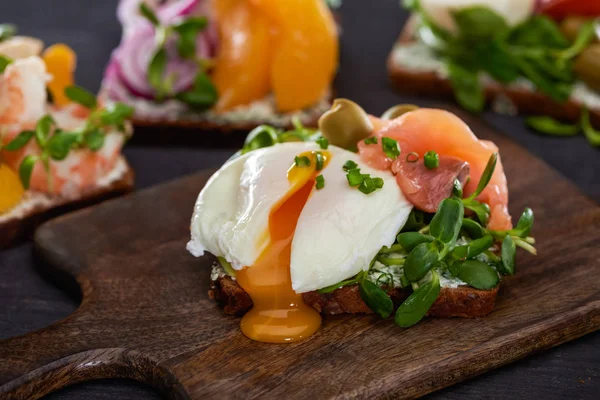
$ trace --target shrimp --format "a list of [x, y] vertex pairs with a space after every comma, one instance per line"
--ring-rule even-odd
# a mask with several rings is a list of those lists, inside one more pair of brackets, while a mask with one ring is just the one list
[[0, 77], [0, 126], [15, 124], [27, 124], [34, 123], [45, 114], [47, 97], [46, 88], [46, 83], [48, 79], [44, 62], [38, 57], [30, 57], [17, 60], [7, 66], [4, 72]]
[[[400, 173], [407, 162], [406, 156], [413, 151], [422, 157], [428, 151], [433, 150], [441, 156], [447, 156], [467, 162], [470, 168], [470, 179], [464, 188], [464, 193], [468, 195], [474, 192], [491, 155], [498, 152], [498, 148], [494, 143], [478, 139], [464, 122], [454, 114], [443, 110], [422, 108], [405, 114], [391, 121], [384, 121], [371, 117], [375, 127], [373, 133], [377, 138], [388, 137], [396, 140], [401, 148], [402, 156], [393, 161], [385, 155], [381, 146], [366, 145], [362, 141], [357, 145], [362, 159], [374, 168], [396, 172], [397, 180], [403, 191], [414, 182], [408, 181], [417, 177], [407, 177]], [[482, 193], [476, 199], [490, 206], [491, 212], [488, 228], [495, 230], [511, 229], [512, 225], [511, 218], [508, 212], [508, 190], [506, 177], [499, 157], [495, 170], [489, 183]]]
[[[38, 120], [46, 114], [50, 114], [61, 129], [69, 131], [76, 131], [84, 127], [90, 111], [74, 103], [59, 107], [46, 105], [46, 70], [43, 61], [36, 56], [16, 61], [7, 67], [4, 74], [0, 76], [0, 140], [6, 145], [22, 131], [35, 129]], [[106, 135], [104, 146], [96, 152], [84, 148], [72, 150], [66, 159], [60, 161], [50, 160], [46, 169], [40, 160], [36, 163], [31, 177], [29, 189], [53, 195], [57, 195], [67, 198], [77, 197], [82, 192], [97, 185], [98, 180], [110, 173], [117, 165], [125, 139], [123, 135], [117, 132], [110, 132]], [[41, 149], [35, 140], [31, 140], [26, 146], [17, 151], [1, 151], [0, 156], [6, 165], [16, 171], [25, 157], [30, 155], [41, 156]]]

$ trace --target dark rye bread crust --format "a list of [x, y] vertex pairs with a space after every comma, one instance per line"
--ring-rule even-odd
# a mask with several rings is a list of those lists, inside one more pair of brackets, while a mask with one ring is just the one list
[[[488, 83], [485, 87], [485, 93], [487, 101], [492, 101], [499, 96], [504, 96], [509, 99], [520, 113], [535, 115], [547, 115], [557, 119], [573, 122], [578, 122], [582, 111], [582, 105], [571, 100], [561, 103], [553, 100], [543, 93], [522, 88], [505, 87], [497, 83]], [[449, 80], [439, 76], [434, 71], [414, 71], [402, 68], [395, 63], [392, 56], [393, 50], [387, 60], [388, 76], [395, 89], [401, 92], [419, 95], [454, 97], [452, 88]], [[414, 33], [417, 21], [413, 15], [406, 23], [399, 37], [395, 46], [414, 43]], [[590, 109], [590, 118], [594, 126], [600, 126], [600, 109]]]
[[44, 222], [59, 215], [85, 207], [132, 191], [134, 186], [134, 171], [127, 163], [127, 169], [123, 176], [109, 185], [102, 187], [97, 187], [91, 188], [85, 191], [77, 198], [73, 199], [69, 199], [57, 197], [53, 204], [48, 207], [44, 207], [40, 206], [32, 209], [25, 216], [17, 218], [16, 217], [0, 223], [0, 249], [15, 245], [24, 240], [32, 236], [36, 228]]
[[[426, 315], [434, 317], [455, 317], [474, 318], [483, 317], [491, 312], [494, 308], [499, 287], [487, 291], [474, 289], [469, 287], [460, 287], [456, 288], [442, 288], [438, 298]], [[353, 285], [340, 288], [330, 293], [322, 294], [315, 292], [310, 292], [303, 294], [304, 302], [323, 314], [369, 314], [373, 313], [362, 299], [357, 286]], [[222, 276], [213, 281], [209, 293], [209, 297], [217, 301], [226, 314], [241, 316], [253, 306], [249, 294], [243, 290], [235, 280], [228, 276]], [[410, 295], [410, 291], [397, 288], [387, 291], [397, 307]]]

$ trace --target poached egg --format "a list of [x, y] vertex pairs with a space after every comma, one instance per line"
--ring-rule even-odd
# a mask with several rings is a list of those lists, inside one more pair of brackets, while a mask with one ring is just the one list
[[[325, 151], [313, 142], [290, 142], [256, 150], [229, 161], [212, 176], [198, 196], [191, 223], [191, 238], [187, 249], [196, 257], [208, 252], [227, 260], [235, 270], [238, 283], [252, 298], [254, 306], [241, 320], [241, 329], [244, 334], [254, 340], [276, 343], [296, 341], [308, 337], [319, 328], [321, 321], [319, 313], [303, 303], [302, 294], [338, 283], [368, 269], [371, 261], [383, 246], [390, 246], [408, 218], [413, 206], [404, 197], [390, 172], [376, 170], [363, 163], [357, 154], [331, 145]], [[364, 174], [383, 178], [383, 187], [369, 194], [364, 194], [355, 187], [349, 186], [343, 166], [348, 161], [354, 161]], [[295, 157], [308, 157], [311, 165], [299, 166], [294, 162]], [[323, 188], [316, 189], [315, 184], [318, 174], [323, 176], [325, 184]], [[322, 168], [318, 171], [316, 162], [317, 152], [323, 157]]]

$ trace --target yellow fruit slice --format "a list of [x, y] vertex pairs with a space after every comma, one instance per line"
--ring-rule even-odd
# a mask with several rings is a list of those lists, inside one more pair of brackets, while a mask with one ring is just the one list
[[43, 54], [43, 59], [46, 65], [47, 71], [51, 75], [51, 79], [48, 84], [48, 88], [53, 96], [54, 103], [60, 106], [69, 104], [70, 100], [65, 96], [64, 92], [65, 88], [74, 85], [74, 73], [76, 65], [76, 54], [70, 47], [64, 44], [55, 44], [46, 49]]
[[263, 15], [245, 0], [232, 1], [224, 0], [215, 5], [214, 10], [219, 21], [220, 37], [220, 50], [215, 63], [212, 79], [219, 94], [219, 99], [215, 107], [216, 111], [225, 111], [233, 107], [250, 103], [255, 100], [265, 97], [270, 92], [269, 76], [271, 56], [269, 34], [269, 24]]
[[21, 200], [25, 191], [17, 174], [5, 164], [0, 164], [0, 214], [6, 213], [17, 205]]
[[271, 87], [275, 95], [278, 109], [285, 112], [309, 107], [319, 101], [329, 88], [337, 69], [339, 49], [337, 31], [334, 19], [330, 11], [322, 0], [248, 0], [267, 16], [272, 25], [278, 28], [275, 51], [271, 65]]

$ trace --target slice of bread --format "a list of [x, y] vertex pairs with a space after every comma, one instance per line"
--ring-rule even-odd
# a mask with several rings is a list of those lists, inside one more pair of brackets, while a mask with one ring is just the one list
[[91, 205], [132, 191], [134, 186], [134, 172], [122, 156], [115, 167], [116, 176], [110, 177], [96, 186], [88, 189], [76, 196], [71, 197], [51, 196], [41, 193], [29, 191], [19, 205], [14, 209], [5, 214], [0, 214], [0, 249], [14, 245], [27, 238], [31, 237], [36, 227], [45, 221], [61, 214]]
[[[536, 90], [530, 82], [525, 80], [509, 85], [502, 85], [490, 79], [486, 79], [484, 84], [486, 97], [492, 104], [494, 110], [500, 113], [509, 114], [518, 113], [550, 116], [557, 119], [578, 123], [585, 100], [585, 105], [589, 110], [592, 123], [596, 126], [600, 126], [600, 93], [596, 93], [581, 82], [576, 84], [570, 100], [564, 103], [557, 102], [546, 95]], [[411, 94], [436, 96], [453, 97], [453, 91], [450, 82], [445, 73], [438, 68], [441, 64], [438, 59], [431, 62], [423, 63], [416, 59], [424, 54], [415, 46], [425, 46], [414, 37], [418, 21], [416, 16], [412, 16], [405, 25], [387, 60], [388, 75], [392, 84], [398, 91]]]
[[[476, 318], [485, 316], [493, 310], [499, 287], [486, 291], [463, 286], [455, 288], [442, 287], [438, 298], [428, 312], [427, 316], [440, 317], [453, 317]], [[322, 294], [315, 292], [310, 292], [303, 294], [304, 302], [323, 314], [369, 314], [374, 313], [361, 298], [357, 284], [340, 288], [330, 293]], [[247, 312], [253, 305], [250, 296], [235, 280], [226, 275], [212, 275], [211, 279], [212, 283], [209, 293], [209, 297], [217, 301], [226, 314], [241, 316]], [[387, 291], [394, 302], [395, 306], [399, 306], [410, 294], [409, 290], [395, 288]]]

